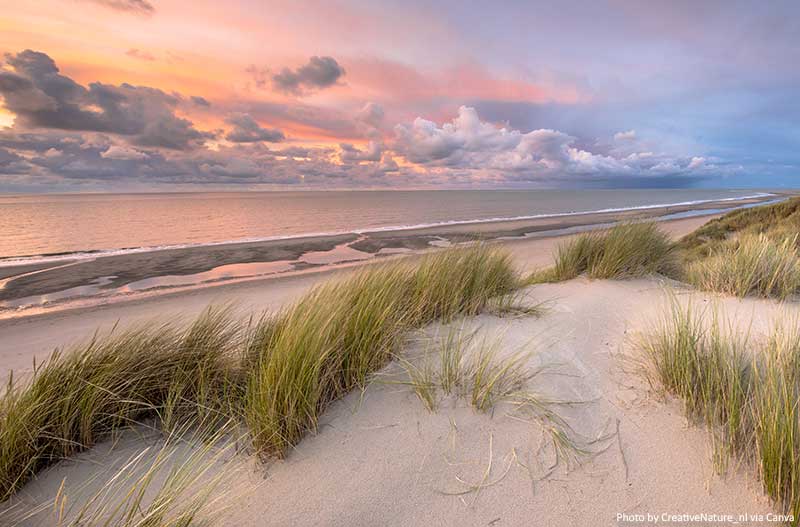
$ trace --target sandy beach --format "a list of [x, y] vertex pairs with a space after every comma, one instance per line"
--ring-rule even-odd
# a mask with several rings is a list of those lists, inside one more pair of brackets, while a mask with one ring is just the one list
[[81, 306], [104, 304], [157, 295], [170, 291], [203, 287], [220, 283], [285, 274], [294, 274], [335, 265], [342, 266], [378, 258], [477, 240], [487, 241], [555, 237], [567, 233], [605, 226], [616, 222], [652, 219], [666, 220], [684, 215], [711, 215], [733, 208], [753, 205], [781, 198], [778, 194], [760, 197], [628, 210], [566, 215], [516, 220], [473, 222], [401, 230], [373, 231], [250, 242], [217, 244], [88, 257], [77, 259], [57, 259], [50, 262], [0, 266], [0, 319]]
[[[318, 434], [307, 437], [284, 460], [267, 463], [221, 464], [214, 470], [237, 474], [226, 490], [232, 498], [221, 524], [233, 526], [280, 525], [465, 525], [642, 525], [641, 516], [690, 513], [767, 514], [775, 511], [753, 476], [734, 469], [722, 477], [713, 471], [708, 433], [687, 423], [677, 402], [661, 400], [630, 367], [635, 339], [662, 312], [672, 281], [654, 278], [625, 281], [593, 281], [582, 278], [563, 283], [536, 285], [524, 290], [525, 303], [547, 302], [547, 311], [540, 317], [502, 318], [486, 315], [459, 320], [448, 327], [499, 341], [504, 354], [524, 349], [531, 352], [530, 368], [545, 368], [532, 382], [532, 389], [549, 399], [574, 403], [559, 406], [558, 412], [585, 441], [585, 455], [560, 460], [543, 427], [509, 404], [500, 404], [489, 414], [478, 413], [462, 400], [443, 398], [434, 412], [427, 411], [409, 387], [396, 384], [403, 374], [396, 364], [389, 365], [363, 393], [353, 393], [336, 403], [322, 417]], [[142, 301], [0, 322], [3, 375], [10, 369], [21, 370], [54, 347], [121, 320], [132, 323], [170, 312], [192, 317], [208, 303], [236, 300], [243, 309], [276, 309], [321, 281], [348, 271], [329, 271], [209, 288]], [[130, 433], [111, 449], [103, 445], [44, 471], [16, 497], [32, 504], [52, 498], [65, 477], [68, 491], [77, 496], [102, 478], [107, 466], [118, 466], [152, 439]], [[722, 299], [723, 311], [746, 322], [754, 316], [753, 333], [764, 331], [771, 318], [788, 310], [770, 301]], [[505, 242], [519, 268], [529, 270], [548, 264], [559, 238]], [[420, 361], [429, 343], [451, 329], [436, 323], [413, 335], [402, 353]], [[698, 227], [707, 217], [668, 221], [663, 226], [675, 238]], [[714, 298], [677, 285], [678, 297], [703, 304]]]
[[[64, 310], [0, 320], [0, 332], [4, 336], [0, 341], [0, 378], [5, 378], [12, 369], [17, 374], [30, 371], [34, 358], [40, 360], [58, 347], [87, 338], [95, 331], [108, 330], [120, 321], [130, 324], [142, 323], [165, 315], [190, 319], [211, 304], [231, 304], [245, 313], [275, 310], [298, 297], [315, 285], [356, 268], [357, 264], [351, 264], [265, 278], [248, 280], [161, 294], [157, 296], [73, 309]], [[554, 236], [539, 238], [500, 241], [512, 254], [515, 264], [521, 271], [526, 272], [550, 265], [553, 249], [568, 236]], [[704, 216], [662, 222], [662, 227], [675, 238], [691, 232], [714, 216]]]
[[[525, 303], [546, 302], [547, 310], [541, 317], [502, 318], [486, 315], [459, 320], [448, 327], [499, 341], [504, 354], [523, 349], [531, 352], [530, 367], [545, 370], [533, 380], [532, 389], [549, 399], [575, 403], [559, 406], [559, 413], [585, 442], [585, 453], [573, 459], [560, 458], [542, 427], [509, 404], [500, 404], [489, 414], [478, 413], [462, 400], [443, 398], [435, 412], [429, 412], [409, 388], [395, 382], [403, 376], [396, 364], [389, 365], [363, 393], [352, 393], [332, 406], [322, 417], [318, 434], [305, 438], [284, 460], [238, 466], [235, 480], [226, 484], [232, 500], [221, 524], [234, 526], [299, 524], [346, 525], [400, 524], [405, 525], [639, 525], [638, 515], [698, 513], [766, 514], [774, 511], [754, 477], [734, 469], [723, 477], [714, 473], [707, 432], [689, 425], [675, 401], [663, 402], [629, 366], [634, 340], [663, 309], [670, 281], [656, 278], [627, 281], [593, 281], [582, 278], [563, 283], [536, 285], [524, 290]], [[109, 329], [118, 319], [130, 324], [173, 312], [189, 318], [210, 303], [235, 301], [242, 310], [272, 310], [292, 300], [319, 282], [349, 271], [340, 269], [208, 288], [137, 301], [0, 322], [2, 376], [11, 369], [24, 373], [35, 356], [40, 360], [56, 346], [84, 337], [97, 328]], [[52, 498], [65, 477], [68, 491], [80, 497], [85, 482], [102, 481], [105, 466], [118, 466], [150, 440], [130, 433], [112, 448], [101, 446], [44, 471], [15, 498], [33, 504]], [[561, 237], [504, 242], [519, 269], [530, 270], [547, 265]], [[724, 311], [746, 322], [754, 315], [753, 332], [764, 331], [771, 318], [787, 310], [768, 300], [722, 300]], [[429, 343], [452, 329], [436, 324], [413, 335], [402, 353], [413, 360], [421, 360]], [[709, 218], [692, 218], [665, 222], [663, 227], [675, 238], [693, 230]], [[703, 304], [714, 298], [677, 285], [678, 297]], [[223, 462], [214, 470], [231, 472], [235, 467]]]
[[[254, 460], [219, 462], [213, 473], [233, 476], [225, 484], [226, 506], [222, 526], [293, 525], [650, 525], [647, 514], [771, 514], [776, 510], [751, 472], [734, 468], [720, 476], [712, 465], [712, 447], [706, 431], [687, 422], [678, 403], [654, 392], [638, 371], [635, 341], [663, 311], [670, 294], [702, 306], [714, 302], [740, 325], [750, 326], [757, 339], [776, 317], [797, 314], [797, 309], [765, 300], [739, 300], [700, 293], [664, 278], [600, 281], [580, 278], [566, 282], [531, 286], [522, 291], [523, 303], [547, 305], [543, 315], [503, 318], [487, 314], [458, 320], [446, 326], [436, 323], [412, 335], [402, 354], [418, 364], [430, 353], [431, 345], [452, 330], [499, 342], [502, 353], [529, 352], [528, 367], [541, 370], [528, 387], [548, 400], [559, 401], [558, 412], [581, 442], [574, 457], [559, 450], [542, 425], [511, 404], [500, 403], [488, 413], [477, 412], [465, 401], [452, 396], [442, 398], [432, 413], [403, 381], [403, 370], [393, 362], [362, 392], [356, 391], [333, 404], [321, 417], [318, 433], [304, 438], [285, 459], [256, 464]], [[0, 375], [28, 373], [34, 357], [40, 361], [55, 347], [85, 338], [96, 330], [107, 331], [120, 320], [130, 325], [170, 315], [191, 318], [211, 303], [232, 303], [243, 312], [277, 310], [322, 281], [349, 273], [353, 266], [219, 285], [131, 301], [0, 321]], [[102, 482], [110, 467], [119, 467], [145, 445], [158, 445], [158, 438], [141, 431], [127, 433], [112, 446], [107, 443], [43, 471], [18, 494], [13, 503], [42, 503], [53, 498], [66, 477], [65, 492], [78, 496]], [[569, 236], [498, 241], [512, 254], [514, 265], [524, 273], [550, 265], [554, 249]], [[705, 216], [666, 221], [660, 225], [675, 240], [710, 220]], [[21, 525], [49, 525], [46, 512]]]

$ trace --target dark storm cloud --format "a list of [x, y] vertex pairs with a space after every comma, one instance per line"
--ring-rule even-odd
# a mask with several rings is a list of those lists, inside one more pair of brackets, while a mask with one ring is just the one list
[[56, 64], [47, 54], [30, 50], [26, 50], [15, 55], [7, 54], [6, 61], [14, 70], [0, 70], [0, 94], [5, 102], [5, 107], [16, 115], [18, 123], [24, 127], [112, 133], [128, 136], [133, 144], [183, 150], [197, 147], [213, 135], [195, 129], [191, 121], [175, 115], [175, 109], [181, 101], [180, 96], [166, 93], [158, 89], [131, 85], [126, 83], [116, 86], [97, 82], [89, 84], [88, 89], [60, 73]]
[[277, 129], [270, 129], [261, 127], [257, 121], [248, 114], [238, 113], [228, 117], [225, 122], [233, 127], [225, 137], [229, 141], [237, 143], [251, 143], [264, 141], [269, 142], [279, 142], [286, 138], [283, 132]]
[[150, 15], [155, 12], [155, 8], [152, 3], [146, 0], [83, 0], [85, 1], [97, 4], [114, 10], [144, 15]]
[[285, 68], [271, 77], [273, 87], [277, 90], [286, 93], [298, 95], [335, 85], [340, 78], [345, 75], [345, 71], [334, 58], [327, 56], [322, 57], [312, 56], [307, 64], [295, 69]]
[[203, 97], [199, 96], [191, 96], [190, 99], [192, 103], [198, 106], [209, 107], [211, 106], [211, 104], [208, 100]]

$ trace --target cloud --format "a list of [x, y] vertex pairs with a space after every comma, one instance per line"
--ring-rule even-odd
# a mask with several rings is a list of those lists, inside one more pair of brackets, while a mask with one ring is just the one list
[[150, 15], [155, 12], [155, 8], [152, 3], [146, 0], [83, 0], [85, 1], [97, 4], [118, 11], [142, 15]]
[[636, 176], [693, 175], [706, 166], [701, 158], [686, 159], [654, 154], [650, 152], [618, 156], [594, 153], [577, 146], [577, 138], [563, 132], [550, 129], [538, 129], [526, 133], [481, 121], [475, 108], [462, 106], [453, 120], [442, 125], [420, 118], [415, 119], [412, 124], [400, 124], [395, 127], [396, 139], [389, 147], [408, 161], [421, 166], [444, 167], [454, 170], [466, 170], [512, 180], [531, 180], [556, 177], [563, 178], [613, 175], [617, 177]]
[[[261, 142], [224, 144], [216, 150], [171, 151], [138, 149], [114, 143], [112, 139], [102, 134], [87, 135], [68, 131], [50, 131], [45, 133], [0, 132], [0, 189], [7, 192], [22, 188], [27, 191], [86, 188], [96, 189], [149, 188], [163, 186], [223, 188], [232, 185], [255, 186], [287, 186], [302, 185], [314, 188], [385, 186], [402, 180], [420, 184], [421, 175], [398, 170], [396, 164], [385, 154], [381, 162], [341, 162], [331, 148], [289, 147], [282, 150], [272, 150]], [[59, 151], [57, 155], [47, 154], [50, 149]], [[390, 171], [392, 179], [386, 179]]]
[[117, 145], [111, 145], [108, 149], [100, 154], [102, 158], [121, 160], [137, 160], [148, 159], [149, 155], [144, 152], [139, 151], [135, 149]]
[[211, 104], [208, 100], [203, 97], [199, 96], [191, 96], [190, 98], [191, 102], [197, 106], [208, 107], [212, 106], [211, 105]]
[[140, 60], [151, 62], [156, 60], [155, 56], [146, 51], [140, 50], [136, 48], [131, 48], [126, 51], [125, 54], [130, 57]]
[[615, 133], [613, 137], [615, 141], [628, 141], [635, 140], [637, 137], [636, 131], [634, 130], [627, 131]]
[[384, 116], [384, 110], [382, 106], [373, 102], [367, 102], [356, 114], [356, 120], [374, 128], [380, 128], [383, 122]]
[[277, 129], [270, 129], [261, 127], [256, 120], [248, 114], [240, 113], [229, 116], [224, 122], [233, 126], [225, 137], [229, 141], [237, 143], [250, 143], [263, 141], [270, 142], [278, 142], [284, 140], [285, 136], [283, 132]]
[[166, 93], [158, 89], [127, 84], [115, 85], [92, 82], [87, 88], [60, 73], [55, 61], [44, 53], [26, 50], [15, 55], [7, 53], [6, 62], [14, 69], [0, 69], [0, 93], [7, 109], [16, 115], [15, 126], [112, 133], [129, 137], [131, 144], [184, 150], [198, 147], [214, 135], [195, 129], [192, 122], [175, 114], [175, 109], [181, 101], [180, 95]]
[[312, 56], [308, 63], [295, 69], [284, 68], [279, 72], [272, 75], [271, 79], [274, 90], [293, 95], [302, 95], [335, 85], [346, 72], [333, 57], [325, 56]]
[[705, 166], [706, 160], [704, 157], [693, 157], [688, 165], [688, 169], [697, 169], [701, 168]]
[[380, 161], [383, 153], [383, 144], [375, 141], [370, 141], [365, 150], [361, 150], [350, 144], [344, 143], [340, 144], [340, 158], [345, 162], [376, 161]]

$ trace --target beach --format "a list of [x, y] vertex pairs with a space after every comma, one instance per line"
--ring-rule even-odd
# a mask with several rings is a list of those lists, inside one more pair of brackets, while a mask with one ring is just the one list
[[627, 221], [657, 220], [717, 214], [733, 208], [746, 207], [782, 199], [784, 195], [772, 193], [750, 198], [714, 200], [665, 206], [656, 206], [588, 213], [568, 213], [512, 220], [493, 220], [447, 223], [422, 227], [381, 230], [368, 230], [330, 235], [301, 236], [261, 241], [207, 244], [148, 250], [129, 250], [98, 254], [88, 253], [75, 258], [64, 255], [34, 259], [10, 260], [0, 267], [0, 319], [18, 317], [56, 310], [107, 304], [158, 295], [171, 291], [217, 285], [221, 283], [312, 271], [362, 262], [473, 241], [520, 240], [558, 236]]
[[[551, 444], [547, 429], [508, 404], [499, 404], [489, 413], [477, 412], [459, 398], [443, 398], [434, 412], [428, 411], [411, 389], [400, 382], [404, 374], [397, 364], [389, 364], [363, 392], [355, 391], [332, 405], [322, 416], [317, 431], [296, 445], [285, 459], [261, 464], [252, 461], [219, 463], [211, 474], [236, 474], [225, 489], [228, 501], [220, 524], [242, 526], [300, 524], [348, 525], [395, 524], [418, 526], [437, 524], [518, 525], [640, 525], [650, 515], [700, 513], [767, 515], [776, 511], [751, 474], [733, 467], [723, 478], [715, 474], [707, 432], [688, 424], [677, 401], [660, 399], [630, 365], [635, 358], [635, 340], [665, 309], [668, 289], [674, 289], [682, 300], [707, 303], [713, 298], [666, 279], [657, 277], [623, 281], [598, 281], [581, 278], [562, 283], [534, 285], [521, 291], [526, 304], [547, 304], [543, 315], [505, 318], [487, 314], [425, 327], [403, 346], [403, 355], [420, 361], [430, 340], [439, 338], [452, 328], [500, 341], [504, 355], [522, 349], [532, 351], [530, 367], [547, 367], [534, 381], [534, 389], [544, 398], [565, 402], [557, 410], [584, 442], [586, 452], [570, 459]], [[40, 360], [56, 346], [85, 337], [96, 328], [109, 329], [118, 321], [130, 324], [171, 315], [189, 319], [210, 303], [233, 302], [244, 311], [274, 310], [298, 298], [316, 284], [352, 271], [347, 267], [162, 295], [156, 298], [0, 321], [2, 375], [13, 369], [24, 374], [34, 357]], [[111, 449], [103, 445], [46, 470], [20, 492], [18, 498], [33, 503], [54, 496], [65, 477], [69, 483], [65, 490], [79, 496], [87, 490], [76, 482], [102, 481], [109, 467], [119, 466], [145, 444], [159, 441], [142, 431], [124, 435]], [[520, 270], [529, 271], [551, 264], [553, 251], [565, 237], [501, 241]], [[771, 318], [788, 310], [768, 300], [722, 300], [724, 312], [751, 324], [754, 335], [765, 331]], [[694, 230], [710, 218], [695, 217], [663, 222], [662, 226], [674, 239]]]
[[[58, 347], [87, 338], [96, 330], [108, 330], [121, 321], [130, 324], [142, 323], [164, 316], [189, 320], [211, 304], [231, 304], [244, 313], [273, 311], [299, 297], [315, 285], [358, 268], [358, 264], [352, 263], [257, 279], [242, 280], [173, 292], [166, 292], [156, 296], [139, 298], [121, 297], [118, 301], [68, 309], [56, 309], [42, 313], [31, 310], [30, 316], [17, 316], [0, 320], [0, 332], [4, 336], [0, 345], [0, 378], [5, 378], [12, 369], [18, 374], [31, 371], [34, 358], [41, 360]], [[515, 265], [522, 271], [528, 272], [549, 265], [555, 248], [570, 235], [502, 240], [500, 243], [512, 254]], [[701, 216], [661, 222], [663, 226], [675, 239], [690, 232], [715, 216]]]

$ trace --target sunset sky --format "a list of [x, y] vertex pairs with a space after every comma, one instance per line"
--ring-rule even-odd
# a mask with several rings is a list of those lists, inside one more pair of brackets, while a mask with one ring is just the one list
[[0, 192], [309, 188], [746, 187], [797, 187], [800, 164], [800, 5], [797, 1], [750, 2], [561, 1], [557, 2], [381, 1], [38, 0], [34, 2], [0, 0]]

